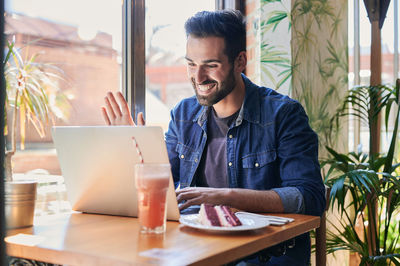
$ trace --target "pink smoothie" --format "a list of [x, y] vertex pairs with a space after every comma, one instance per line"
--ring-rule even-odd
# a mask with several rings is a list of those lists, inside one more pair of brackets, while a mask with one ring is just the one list
[[165, 208], [166, 204], [166, 196], [169, 184], [169, 177], [161, 177], [163, 178], [151, 177], [142, 178], [141, 179], [139, 175], [136, 179], [136, 186], [138, 191], [139, 199], [138, 203], [139, 215], [139, 220], [141, 225], [150, 228], [154, 228], [163, 225], [165, 217], [166, 212]]

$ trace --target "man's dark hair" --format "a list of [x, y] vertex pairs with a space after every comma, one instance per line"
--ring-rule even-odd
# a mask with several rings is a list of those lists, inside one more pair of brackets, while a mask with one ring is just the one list
[[222, 37], [225, 41], [225, 53], [228, 57], [229, 61], [233, 63], [235, 59], [241, 51], [246, 51], [246, 26], [245, 19], [239, 10], [219, 10], [217, 11], [202, 11], [197, 13], [186, 21], [185, 25], [185, 29], [187, 37], [191, 35], [198, 38], [211, 37], [211, 36]]

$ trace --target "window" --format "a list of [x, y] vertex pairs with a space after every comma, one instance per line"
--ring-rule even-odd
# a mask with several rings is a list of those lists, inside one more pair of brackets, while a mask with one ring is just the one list
[[[371, 24], [369, 21], [366, 9], [363, 1], [358, 0], [349, 2], [349, 86], [352, 87], [356, 85], [369, 85], [370, 81], [370, 74]], [[382, 84], [394, 84], [395, 80], [399, 77], [398, 52], [399, 48], [398, 37], [398, 15], [399, 9], [398, 4], [398, 0], [391, 1], [387, 12], [385, 21], [381, 30], [382, 71]], [[349, 147], [355, 150], [358, 143], [361, 143], [364, 151], [369, 150], [369, 133], [366, 125], [360, 124], [357, 120], [353, 120], [350, 125]], [[386, 132], [384, 126], [384, 122], [382, 122], [381, 135], [382, 144], [381, 151], [387, 151], [389, 144], [386, 138]], [[394, 118], [389, 123], [389, 131], [393, 128]]]
[[[69, 106], [69, 115], [65, 121], [60, 119], [55, 120], [56, 125], [104, 125], [100, 110], [105, 94], [108, 90], [121, 90], [122, 34], [122, 1], [108, 0], [101, 1], [91, 0], [34, 0], [14, 0], [5, 2], [5, 34], [9, 41], [15, 40], [15, 45], [24, 60], [29, 60], [33, 55], [38, 54], [34, 62], [46, 64], [53, 69], [57, 68], [57, 74], [63, 78], [52, 80], [68, 100]], [[30, 123], [26, 131], [25, 150], [16, 152], [13, 159], [15, 173], [23, 173], [39, 168], [44, 169], [49, 175], [61, 175], [50, 132], [51, 125], [47, 125], [45, 137], [41, 139]], [[62, 185], [56, 177], [46, 185], [39, 184], [38, 195], [38, 203], [44, 197], [49, 196], [57, 198]], [[50, 212], [61, 206], [49, 205], [45, 211]]]
[[[202, 1], [194, 0], [179, 0], [161, 1], [146, 1], [146, 30], [145, 32], [146, 40], [146, 119], [148, 124], [162, 126], [166, 131], [170, 118], [170, 111], [181, 99], [195, 95], [186, 73], [186, 64], [184, 59], [186, 48], [186, 36], [184, 30], [184, 23], [188, 17], [199, 11], [206, 10], [215, 10], [215, 0]], [[166, 10], [180, 10], [172, 15], [167, 15]]]
[[[15, 40], [15, 45], [19, 50], [23, 58], [29, 58], [34, 54], [38, 54], [34, 62], [50, 64], [61, 71], [64, 78], [55, 81], [70, 105], [68, 120], [55, 119], [55, 125], [104, 125], [100, 110], [106, 92], [110, 90], [125, 92], [134, 112], [142, 107], [146, 98], [147, 124], [162, 126], [166, 131], [169, 120], [169, 110], [182, 98], [194, 95], [193, 90], [188, 80], [184, 60], [186, 38], [183, 27], [185, 19], [201, 10], [214, 10], [216, 6], [220, 8], [231, 8], [243, 4], [228, 0], [175, 0], [171, 1], [155, 0], [150, 1], [136, 0], [113, 1], [77, 0], [7, 0], [6, 4], [5, 23], [5, 33], [9, 41]], [[14, 154], [14, 173], [24, 173], [39, 168], [45, 170], [38, 173], [54, 176], [54, 180], [43, 186], [38, 193], [38, 202], [49, 193], [55, 199], [53, 203], [65, 198], [62, 182], [57, 176], [61, 175], [50, 133], [51, 124], [46, 127], [46, 136], [41, 139], [30, 124], [27, 129], [25, 150]], [[145, 59], [145, 71], [133, 56], [136, 48], [143, 44], [146, 36]], [[55, 212], [64, 207], [47, 202], [44, 208], [47, 213]], [[140, 87], [140, 78], [145, 78], [145, 85]], [[146, 32], [141, 21], [145, 16]], [[165, 10], [180, 10], [173, 14]], [[146, 97], [139, 97], [144, 92]]]
[[[371, 34], [371, 24], [369, 21], [365, 6], [362, 1], [356, 0], [358, 1], [349, 1], [349, 63], [349, 72], [350, 76], [349, 81], [349, 86], [351, 87], [355, 85], [368, 85], [370, 77], [370, 56]], [[396, 68], [398, 72], [398, 66], [395, 66], [395, 52], [395, 38], [399, 33], [395, 29], [395, 25], [399, 22], [394, 20], [395, 14], [394, 4], [398, 2], [398, 0], [390, 1], [389, 7], [384, 24], [381, 30], [382, 50], [382, 83], [384, 84], [393, 83], [398, 76], [395, 72]], [[360, 80], [356, 79], [356, 71], [360, 75]], [[358, 25], [358, 29], [354, 30], [356, 25]], [[360, 63], [355, 63], [358, 59]], [[359, 49], [359, 53], [358, 55], [357, 49]]]

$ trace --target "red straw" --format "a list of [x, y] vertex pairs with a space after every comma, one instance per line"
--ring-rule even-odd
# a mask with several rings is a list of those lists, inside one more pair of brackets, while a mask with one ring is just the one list
[[138, 144], [135, 138], [135, 137], [132, 136], [132, 139], [136, 149], [136, 151], [139, 157], [140, 163], [143, 164], [144, 162], [142, 154]]

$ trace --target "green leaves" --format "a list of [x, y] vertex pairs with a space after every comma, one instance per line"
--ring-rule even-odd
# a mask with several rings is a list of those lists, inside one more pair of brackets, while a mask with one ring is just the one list
[[[400, 117], [400, 79], [397, 79], [396, 83], [396, 87], [392, 90], [391, 90], [389, 95], [393, 97], [389, 98], [388, 97], [387, 104], [388, 102], [386, 109], [386, 117], [385, 121], [386, 121], [388, 120], [390, 112], [391, 107], [393, 102], [397, 102], [397, 109], [394, 128], [393, 130], [392, 137], [389, 149], [388, 151], [387, 160], [385, 164], [384, 172], [388, 172], [392, 170], [392, 163], [394, 158], [394, 154], [397, 136]], [[396, 166], [393, 168], [395, 169], [398, 167]]]
[[280, 0], [261, 0], [261, 4], [269, 3], [280, 2], [282, 1]]
[[[273, 32], [279, 24], [280, 22], [289, 17], [289, 15], [287, 12], [283, 11], [273, 11], [270, 13], [271, 17], [267, 20], [267, 25], [273, 25]], [[290, 28], [290, 23], [289, 25], [289, 30]]]
[[[290, 58], [290, 54], [279, 47], [271, 44], [266, 38], [262, 38], [261, 45], [261, 69], [262, 75], [265, 75], [273, 84], [275, 89], [279, 89], [284, 84], [290, 81], [293, 71], [293, 67]], [[261, 9], [266, 10], [265, 19], [261, 19], [261, 25], [262, 36], [268, 36], [272, 32], [274, 32], [281, 23], [288, 22], [288, 34], [291, 28], [291, 20], [290, 13], [281, 1], [273, 0], [265, 0], [261, 2]]]
[[10, 56], [13, 54], [14, 46], [14, 42], [10, 43], [9, 41], [8, 44], [8, 51], [4, 59], [3, 63], [3, 67], [5, 70], [6, 64], [9, 60]]
[[[372, 158], [361, 152], [344, 154], [339, 153], [328, 147], [326, 148], [332, 157], [321, 164], [323, 166], [328, 166], [329, 170], [325, 176], [325, 181], [327, 185], [331, 187], [330, 200], [332, 208], [336, 205], [342, 217], [339, 223], [339, 226], [333, 225], [337, 233], [328, 232], [328, 254], [343, 249], [359, 253], [365, 263], [374, 263], [374, 265], [386, 265], [385, 262], [390, 261], [397, 265], [399, 259], [398, 254], [400, 251], [399, 244], [399, 234], [400, 226], [398, 223], [400, 216], [399, 210], [400, 206], [400, 176], [393, 171], [399, 166], [399, 163], [392, 165], [389, 172], [381, 171], [389, 157], [385, 156], [376, 156]], [[376, 241], [376, 249], [371, 257], [368, 251], [368, 241], [359, 241], [357, 234], [358, 229], [355, 226], [358, 217], [362, 217], [360, 225], [365, 239], [367, 239], [369, 225], [374, 224], [372, 232]], [[378, 209], [378, 215], [368, 215], [376, 213]]]
[[[283, 51], [281, 51], [276, 47], [272, 45], [266, 44], [262, 44], [261, 49], [261, 57], [260, 61], [262, 65], [260, 65], [265, 75], [267, 75], [274, 84], [276, 88], [278, 88], [287, 81], [290, 77], [292, 72], [291, 69], [291, 63], [287, 53]], [[276, 81], [274, 73], [281, 71], [278, 75], [279, 79]]]
[[368, 264], [373, 265], [379, 266], [380, 265], [384, 266], [389, 265], [391, 264], [388, 264], [389, 261], [393, 263], [393, 264], [397, 266], [400, 265], [400, 254], [396, 253], [398, 254], [389, 254], [377, 256], [366, 256], [362, 258], [360, 266], [362, 264], [370, 263]]
[[388, 121], [393, 109], [397, 108], [394, 113], [396, 118], [392, 138], [390, 142], [390, 146], [385, 164], [385, 171], [388, 171], [392, 164], [398, 131], [399, 115], [399, 83], [398, 81], [395, 89], [385, 85], [373, 86], [357, 86], [351, 89], [341, 107], [337, 111], [337, 116], [334, 118], [337, 122], [340, 117], [346, 117], [350, 115], [360, 118], [361, 122], [368, 125], [371, 138], [370, 139], [370, 147], [372, 147], [373, 139], [373, 127], [381, 113], [385, 112], [385, 118], [386, 130], [388, 127]]
[[[370, 126], [385, 109], [386, 125], [390, 113], [395, 113], [395, 122], [389, 149], [387, 154], [366, 154], [361, 152], [344, 154], [339, 153], [328, 147], [326, 148], [332, 157], [322, 162], [322, 166], [329, 167], [324, 181], [332, 188], [330, 198], [332, 206], [336, 203], [338, 209], [342, 216], [341, 227], [336, 227], [338, 235], [330, 234], [328, 252], [333, 252], [340, 249], [345, 249], [359, 253], [362, 258], [362, 264], [385, 265], [390, 261], [395, 265], [400, 265], [399, 229], [398, 221], [400, 217], [400, 176], [397, 171], [400, 163], [395, 161], [394, 154], [398, 133], [398, 125], [400, 117], [399, 104], [399, 93], [400, 81], [398, 80], [394, 89], [387, 86], [358, 86], [351, 89], [343, 104], [337, 114], [337, 119], [350, 115], [359, 117]], [[357, 217], [361, 217], [362, 222], [361, 226], [365, 239], [375, 239], [373, 254], [369, 253], [369, 242], [359, 243], [355, 235], [359, 229], [354, 228]], [[349, 204], [345, 203], [349, 200]]]

